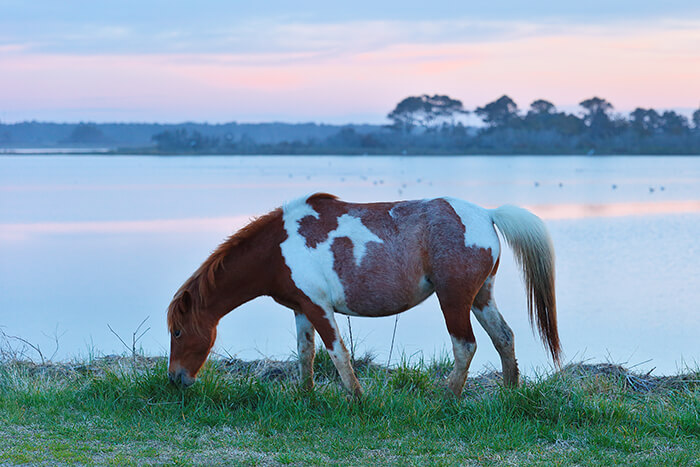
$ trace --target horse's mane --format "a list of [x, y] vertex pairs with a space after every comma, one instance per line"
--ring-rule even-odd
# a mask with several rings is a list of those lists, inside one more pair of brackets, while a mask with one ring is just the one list
[[[273, 221], [279, 219], [282, 215], [282, 210], [278, 208], [267, 214], [254, 219], [247, 225], [221, 243], [216, 249], [184, 283], [178, 290], [168, 308], [167, 319], [169, 330], [180, 329], [187, 322], [193, 329], [198, 329], [198, 318], [199, 312], [209, 296], [215, 288], [215, 281], [217, 272], [223, 269], [224, 262], [228, 255], [240, 246], [244, 246], [249, 240], [255, 237]], [[184, 314], [188, 311], [192, 312], [188, 321], [183, 320]]]

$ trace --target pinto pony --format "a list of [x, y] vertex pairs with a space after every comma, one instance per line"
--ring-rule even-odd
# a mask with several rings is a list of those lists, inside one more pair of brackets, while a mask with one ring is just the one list
[[215, 342], [217, 324], [222, 317], [245, 302], [262, 295], [269, 296], [295, 312], [301, 382], [307, 388], [313, 387], [314, 331], [319, 334], [347, 389], [356, 396], [363, 394], [333, 314], [373, 317], [394, 315], [415, 306], [436, 292], [454, 350], [454, 368], [448, 378], [448, 387], [456, 396], [461, 393], [476, 346], [470, 319], [470, 309], [487, 332], [500, 355], [505, 385], [518, 385], [519, 372], [515, 356], [513, 332], [498, 311], [493, 296], [493, 284], [500, 257], [500, 245], [495, 224], [513, 250], [524, 275], [530, 321], [535, 322], [543, 342], [557, 364], [560, 356], [554, 285], [554, 254], [552, 244], [543, 222], [532, 213], [514, 206], [503, 206], [492, 211], [455, 198], [361, 204], [344, 202], [329, 194], [315, 194], [291, 202], [255, 220], [225, 241], [177, 291], [168, 309], [168, 325], [171, 336], [169, 375], [171, 381], [187, 386], [192, 384]]

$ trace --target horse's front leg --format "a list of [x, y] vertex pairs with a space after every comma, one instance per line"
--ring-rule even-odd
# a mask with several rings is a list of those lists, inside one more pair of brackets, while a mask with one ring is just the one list
[[301, 311], [319, 334], [337, 370], [346, 389], [354, 396], [360, 398], [363, 393], [362, 389], [352, 367], [350, 355], [342, 339], [336, 322], [334, 316], [333, 310], [330, 306], [322, 307], [308, 300], [301, 307]]
[[313, 326], [307, 317], [302, 313], [295, 311], [295, 316], [297, 335], [297, 346], [299, 361], [300, 381], [303, 388], [309, 390], [313, 388], [314, 382], [314, 369], [313, 369], [315, 354], [315, 331]]

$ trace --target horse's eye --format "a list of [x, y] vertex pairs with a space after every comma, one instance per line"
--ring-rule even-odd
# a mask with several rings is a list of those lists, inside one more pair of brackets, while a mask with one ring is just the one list
[[174, 331], [173, 332], [173, 337], [177, 339], [178, 338], [181, 336], [181, 330], [176, 330]]

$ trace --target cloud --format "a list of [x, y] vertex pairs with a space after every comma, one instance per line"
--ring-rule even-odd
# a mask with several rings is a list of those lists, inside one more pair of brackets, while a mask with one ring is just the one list
[[0, 45], [0, 54], [15, 54], [24, 52], [29, 51], [33, 46], [29, 43], [8, 43]]
[[21, 31], [0, 39], [0, 43], [24, 42], [27, 51], [45, 54], [181, 54], [276, 54], [285, 53], [308, 54], [340, 54], [373, 50], [401, 43], [478, 42], [531, 35], [551, 26], [511, 21], [440, 20], [436, 21], [416, 20], [369, 20], [314, 23], [271, 19], [251, 19], [199, 30], [191, 26], [174, 26], [151, 28], [135, 26], [82, 24], [63, 29], [34, 30], [31, 34]]
[[614, 2], [590, 0], [581, 5], [564, 2], [502, 0], [474, 5], [437, 0], [429, 3], [405, 1], [372, 2], [359, 0], [351, 7], [317, 1], [286, 2], [268, 1], [265, 9], [245, 4], [209, 0], [195, 6], [181, 0], [138, 2], [131, 0], [110, 3], [69, 0], [58, 3], [47, 0], [25, 2], [4, 0], [4, 13], [0, 18], [0, 44], [26, 43], [34, 53], [69, 54], [223, 54], [284, 53], [288, 52], [329, 54], [372, 50], [402, 43], [478, 43], [527, 37], [578, 28], [625, 29], [628, 25], [645, 23], [655, 25], [663, 21], [700, 21], [700, 3], [677, 0], [663, 2], [620, 0]]
[[[674, 19], [603, 24], [582, 24], [453, 18], [436, 20], [359, 20], [331, 22], [293, 21], [276, 18], [247, 18], [233, 25], [197, 31], [190, 29], [177, 30], [178, 24], [163, 26], [146, 33], [140, 24], [123, 27], [86, 26], [70, 39], [87, 44], [84, 49], [58, 53], [39, 38], [33, 42], [15, 42], [0, 46], [0, 104], [2, 120], [55, 118], [62, 108], [71, 120], [110, 120], [109, 114], [94, 109], [110, 109], [122, 119], [179, 121], [188, 119], [256, 121], [272, 119], [337, 121], [338, 115], [377, 115], [376, 122], [406, 95], [440, 92], [461, 99], [469, 109], [508, 93], [524, 108], [535, 98], [548, 98], [563, 109], [595, 94], [608, 99], [621, 111], [639, 106], [663, 108], [694, 106], [700, 94], [700, 20]], [[146, 44], [132, 51], [132, 43]], [[115, 47], [102, 47], [105, 41]]]

